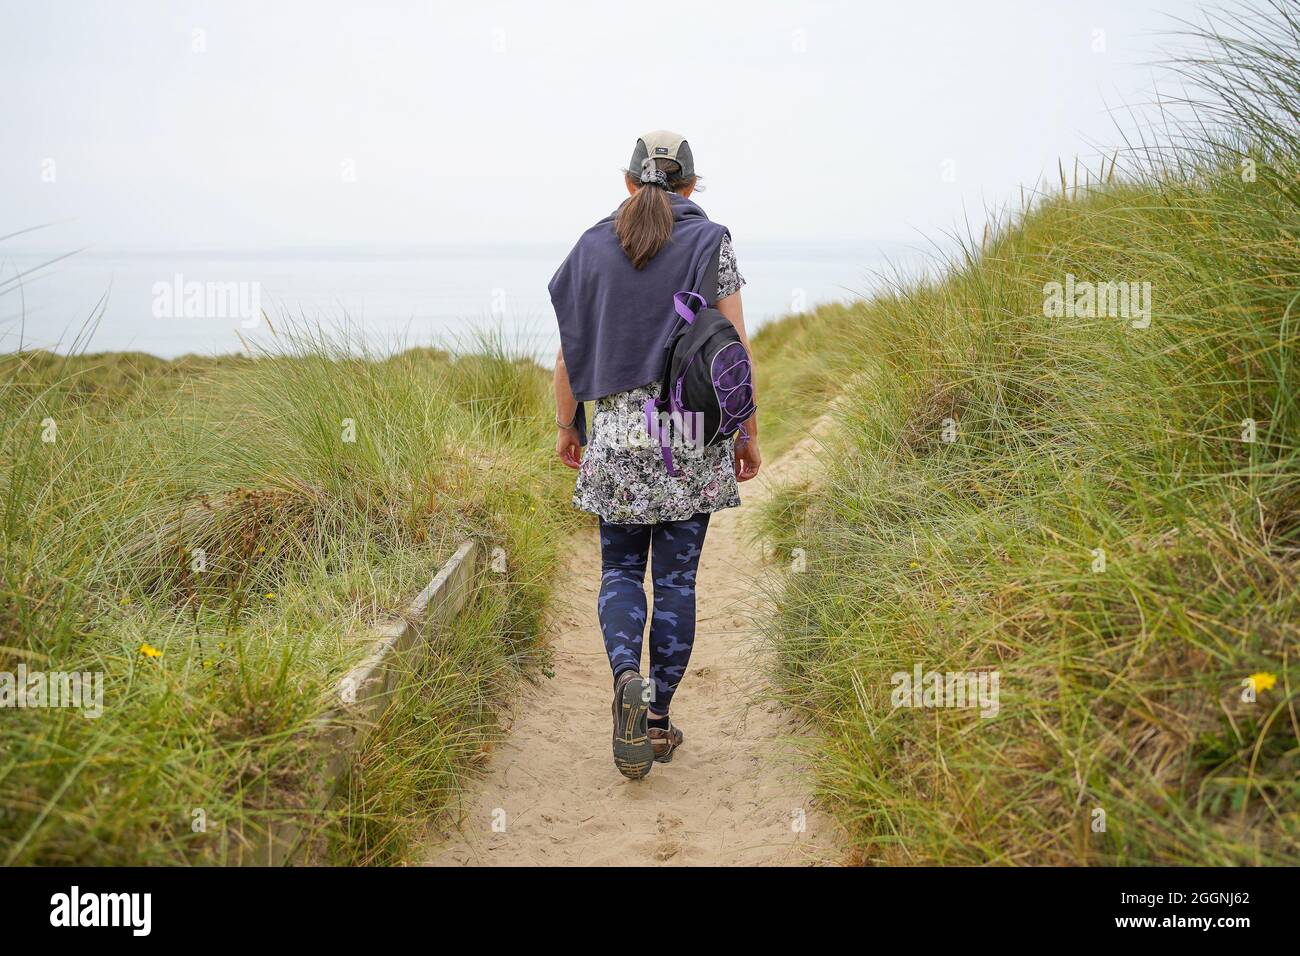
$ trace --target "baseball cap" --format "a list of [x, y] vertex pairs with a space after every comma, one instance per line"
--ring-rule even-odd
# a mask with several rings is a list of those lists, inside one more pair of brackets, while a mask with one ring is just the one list
[[629, 171], [638, 175], [642, 168], [642, 162], [648, 158], [657, 159], [662, 158], [675, 161], [682, 167], [682, 178], [694, 176], [693, 154], [687, 141], [681, 134], [666, 130], [657, 130], [643, 135], [637, 140], [629, 166]]

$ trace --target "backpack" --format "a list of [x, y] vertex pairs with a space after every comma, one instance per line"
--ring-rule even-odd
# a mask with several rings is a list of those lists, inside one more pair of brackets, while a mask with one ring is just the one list
[[[645, 403], [646, 431], [657, 441], [668, 473], [675, 476], [680, 472], [673, 464], [673, 439], [699, 451], [730, 439], [756, 411], [751, 361], [734, 324], [716, 308], [719, 248], [715, 253], [703, 280], [703, 295], [693, 291], [678, 291], [672, 298], [679, 318], [664, 347], [665, 354], [659, 396]], [[698, 300], [698, 309], [693, 311], [687, 299]]]

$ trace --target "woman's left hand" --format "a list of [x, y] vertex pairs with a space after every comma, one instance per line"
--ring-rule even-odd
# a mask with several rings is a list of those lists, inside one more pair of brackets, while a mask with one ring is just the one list
[[735, 447], [735, 476], [737, 480], [743, 482], [751, 479], [757, 475], [760, 469], [762, 460], [757, 440], [754, 438], [744, 442], [737, 441]]

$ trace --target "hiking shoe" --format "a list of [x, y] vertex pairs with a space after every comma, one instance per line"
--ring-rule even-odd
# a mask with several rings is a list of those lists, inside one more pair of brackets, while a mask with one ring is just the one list
[[651, 770], [655, 754], [647, 732], [646, 682], [637, 672], [629, 670], [620, 674], [616, 683], [612, 706], [613, 728], [612, 746], [615, 766], [627, 779], [643, 779]]
[[681, 730], [670, 722], [667, 730], [649, 726], [648, 733], [652, 748], [654, 761], [661, 762], [671, 762], [674, 751], [684, 742], [684, 736]]

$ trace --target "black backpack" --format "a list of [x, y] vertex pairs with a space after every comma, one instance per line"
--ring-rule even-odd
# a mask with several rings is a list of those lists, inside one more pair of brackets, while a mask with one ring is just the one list
[[[658, 398], [647, 401], [645, 411], [648, 433], [658, 442], [669, 475], [680, 473], [673, 463], [673, 444], [689, 448], [694, 453], [702, 453], [705, 447], [720, 444], [735, 435], [755, 410], [751, 360], [733, 323], [716, 308], [719, 248], [706, 271], [701, 292], [679, 291], [673, 295], [674, 307], [680, 318], [665, 344], [664, 368]], [[687, 298], [698, 300], [699, 310], [693, 312]]]

